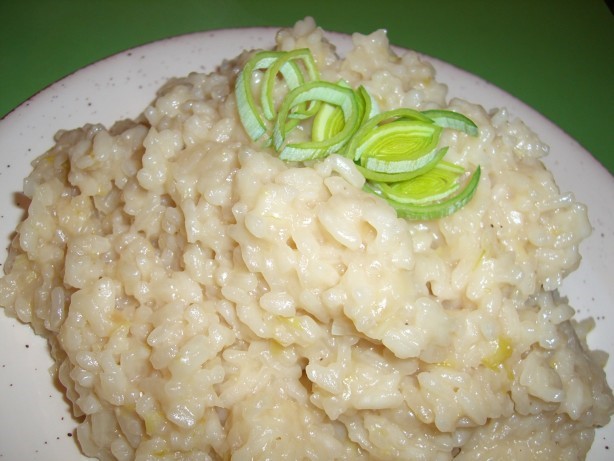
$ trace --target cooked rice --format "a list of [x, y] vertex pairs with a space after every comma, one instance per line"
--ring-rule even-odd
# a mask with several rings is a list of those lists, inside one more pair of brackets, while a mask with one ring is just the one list
[[238, 119], [232, 85], [249, 52], [206, 75], [197, 73], [169, 82], [137, 121], [121, 121], [108, 130], [98, 124], [56, 134], [56, 145], [37, 160], [23, 190], [31, 200], [27, 218], [19, 225], [0, 284], [0, 305], [49, 340], [59, 376], [78, 420], [78, 440], [85, 455], [105, 460], [269, 460], [398, 459], [427, 460], [526, 459], [584, 460], [593, 440], [595, 427], [607, 424], [614, 410], [614, 401], [603, 371], [606, 354], [589, 351], [584, 338], [592, 325], [573, 321], [574, 310], [556, 294], [564, 277], [580, 264], [579, 245], [591, 232], [585, 206], [560, 191], [540, 159], [548, 150], [533, 131], [501, 109], [490, 111], [461, 99], [446, 100], [446, 86], [436, 81], [433, 67], [413, 52], [393, 55], [384, 32], [353, 36], [354, 48], [342, 59], [309, 17], [277, 35], [277, 49], [310, 48], [325, 80], [364, 84], [384, 110], [403, 106], [419, 109], [446, 108], [466, 114], [480, 126], [479, 138], [446, 130], [441, 143], [450, 146], [447, 159], [472, 170], [480, 163], [483, 173], [475, 198], [465, 207], [448, 218], [428, 222], [404, 221], [382, 200], [361, 190], [364, 179], [348, 159], [335, 155], [306, 165], [286, 163], [249, 141]]

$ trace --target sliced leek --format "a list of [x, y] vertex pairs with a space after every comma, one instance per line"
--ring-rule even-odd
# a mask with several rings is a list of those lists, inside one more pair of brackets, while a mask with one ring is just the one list
[[388, 199], [377, 184], [368, 183], [364, 186], [366, 190], [382, 197], [396, 210], [399, 217], [415, 220], [428, 220], [439, 219], [451, 215], [467, 204], [471, 200], [475, 193], [481, 176], [481, 169], [479, 165], [474, 171], [466, 184], [457, 194], [440, 201], [422, 203], [422, 204], [401, 203], [395, 200]]
[[422, 122], [428, 125], [433, 125], [433, 121], [416, 110], [404, 109], [397, 109], [384, 112], [371, 116], [368, 120], [364, 122], [360, 129], [353, 138], [347, 148], [346, 152], [346, 156], [352, 158], [356, 161], [360, 160], [363, 153], [366, 149], [370, 147], [371, 143], [370, 139], [374, 136], [372, 132], [378, 128], [378, 126], [399, 121], [408, 121]]
[[267, 131], [267, 124], [263, 116], [256, 103], [252, 89], [252, 77], [254, 72], [260, 70], [269, 68], [282, 54], [281, 52], [271, 51], [263, 51], [256, 54], [249, 59], [237, 77], [235, 84], [235, 92], [239, 116], [243, 126], [248, 135], [255, 141], [260, 140]]
[[[316, 65], [310, 52], [306, 48], [290, 52], [274, 51], [261, 51], [254, 54], [244, 66], [237, 78], [235, 85], [235, 92], [240, 120], [250, 138], [257, 142], [270, 131], [270, 126], [276, 115], [274, 97], [275, 85], [280, 74], [285, 81], [289, 91], [303, 84], [308, 79], [316, 81], [319, 77]], [[261, 91], [258, 105], [252, 88], [253, 76], [256, 71], [264, 71], [263, 81], [261, 85]], [[301, 107], [301, 111], [309, 116], [307, 108]], [[302, 62], [303, 68], [299, 65], [298, 61]]]
[[[273, 144], [281, 159], [295, 161], [301, 161], [319, 158], [340, 150], [348, 141], [358, 128], [362, 118], [362, 109], [354, 90], [345, 86], [323, 81], [315, 81], [306, 83], [290, 92], [280, 107], [273, 131]], [[334, 132], [332, 136], [316, 140], [294, 143], [285, 141], [290, 131], [287, 126], [287, 120], [293, 108], [308, 101], [319, 101], [339, 108], [343, 116], [343, 125], [341, 129]]]
[[[354, 90], [345, 80], [334, 83], [320, 80], [315, 60], [307, 48], [287, 52], [275, 51], [264, 51], [253, 54], [238, 75], [235, 90], [240, 120], [251, 139], [275, 150], [281, 159], [288, 161], [306, 161], [320, 158], [333, 153], [341, 154], [353, 160], [356, 166], [366, 179], [365, 189], [385, 199], [396, 209], [399, 216], [410, 219], [437, 219], [453, 213], [466, 204], [473, 196], [480, 180], [481, 170], [479, 165], [462, 187], [461, 183], [466, 174], [464, 167], [443, 160], [449, 148], [438, 146], [443, 129], [452, 129], [477, 137], [479, 127], [463, 114], [447, 110], [431, 110], [421, 111], [403, 108], [380, 112], [376, 99], [362, 86]], [[254, 76], [261, 73], [260, 81]]]
[[462, 114], [448, 110], [428, 110], [420, 112], [429, 118], [437, 125], [443, 128], [448, 128], [463, 132], [471, 136], [478, 136], [478, 128], [472, 120]]
[[312, 128], [312, 140], [318, 142], [332, 137], [341, 131], [345, 125], [343, 113], [340, 107], [327, 103], [325, 103], [320, 105], [319, 109], [314, 118]]
[[[309, 49], [298, 49], [283, 53], [265, 72], [263, 80], [263, 91], [261, 91], [261, 103], [263, 112], [267, 119], [272, 120], [276, 117], [276, 113], [274, 97], [279, 75], [281, 75], [285, 81], [289, 91], [305, 83], [306, 80], [316, 81], [319, 77], [316, 65], [312, 55]], [[309, 109], [306, 105], [296, 110], [295, 118], [308, 118], [316, 112], [314, 108]]]
[[[393, 183], [402, 181], [406, 181], [426, 173], [435, 166], [442, 167], [442, 164], [447, 164], [449, 163], [442, 160], [448, 150], [448, 146], [432, 151], [433, 156], [430, 161], [429, 161], [419, 168], [411, 171], [399, 173], [385, 173], [374, 171], [357, 164], [356, 166], [366, 179], [374, 182], [383, 183]], [[455, 171], [460, 170], [461, 175], [464, 172], [463, 168], [452, 164], [448, 164], [456, 167]]]
[[417, 121], [398, 120], [377, 127], [373, 129], [359, 147], [360, 151], [360, 163], [366, 168], [376, 172], [393, 173], [399, 173], [416, 170], [422, 167], [432, 159], [434, 150], [438, 143], [441, 129], [434, 124]]
[[459, 186], [458, 180], [460, 175], [447, 169], [436, 166], [427, 172], [405, 181], [399, 181], [391, 184], [387, 183], [382, 183], [378, 185], [386, 198], [400, 203], [421, 204], [442, 200], [454, 193]]

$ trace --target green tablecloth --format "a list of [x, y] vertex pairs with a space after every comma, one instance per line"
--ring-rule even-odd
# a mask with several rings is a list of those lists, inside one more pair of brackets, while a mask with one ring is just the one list
[[5, 115], [33, 94], [58, 79], [90, 63], [125, 49], [166, 37], [202, 30], [249, 26], [286, 26], [307, 15], [313, 16], [322, 28], [344, 32], [369, 32], [381, 28], [387, 29], [392, 42], [439, 58], [484, 78], [524, 101], [558, 125], [578, 141], [613, 173], [614, 166], [614, 17], [605, 0], [401, 0], [306, 0], [302, 1], [228, 0], [0, 0], [0, 117]]

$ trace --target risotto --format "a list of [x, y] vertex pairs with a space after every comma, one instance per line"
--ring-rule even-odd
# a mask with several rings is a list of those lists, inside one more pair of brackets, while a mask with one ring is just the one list
[[364, 189], [365, 178], [352, 160], [335, 153], [313, 161], [289, 162], [249, 138], [238, 116], [235, 79], [253, 52], [248, 51], [209, 74], [194, 73], [167, 83], [137, 120], [119, 122], [109, 129], [97, 124], [57, 133], [55, 146], [35, 161], [23, 189], [31, 200], [27, 217], [19, 224], [0, 283], [0, 306], [49, 340], [59, 377], [78, 421], [77, 437], [84, 455], [102, 460], [369, 460], [584, 459], [592, 444], [595, 428], [606, 425], [614, 411], [614, 401], [603, 370], [607, 355], [589, 350], [585, 340], [592, 321], [575, 322], [573, 309], [557, 293], [563, 278], [580, 264], [579, 244], [591, 233], [585, 207], [560, 190], [540, 159], [548, 150], [535, 133], [502, 109], [490, 111], [461, 99], [446, 100], [446, 86], [436, 80], [433, 67], [411, 50], [395, 56], [383, 31], [353, 36], [354, 48], [341, 58], [310, 17], [277, 34], [276, 50], [310, 49], [323, 80], [365, 87], [381, 109], [452, 110], [476, 122], [478, 136], [444, 128], [439, 142], [448, 147], [446, 160], [469, 171], [482, 168], [474, 198], [456, 212], [440, 219], [404, 220], [388, 202]]

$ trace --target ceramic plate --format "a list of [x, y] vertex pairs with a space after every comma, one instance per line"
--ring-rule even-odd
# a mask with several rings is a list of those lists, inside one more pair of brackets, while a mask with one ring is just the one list
[[[256, 28], [212, 31], [176, 37], [129, 50], [87, 67], [46, 88], [0, 121], [0, 240], [0, 262], [4, 263], [8, 243], [16, 224], [24, 213], [19, 204], [23, 178], [30, 172], [30, 161], [52, 146], [54, 133], [59, 129], [74, 128], [87, 123], [102, 123], [109, 126], [116, 120], [136, 117], [154, 98], [157, 90], [168, 78], [182, 76], [192, 71], [212, 71], [224, 58], [232, 58], [245, 48], [267, 48], [273, 46], [275, 29]], [[614, 314], [608, 311], [614, 297], [614, 284], [611, 279], [614, 272], [613, 250], [614, 217], [610, 208], [614, 200], [614, 179], [595, 159], [566, 134], [526, 105], [485, 81], [436, 59], [427, 57], [436, 67], [439, 80], [449, 85], [451, 95], [482, 104], [486, 108], [507, 107], [513, 116], [519, 116], [551, 146], [551, 152], [544, 162], [553, 170], [562, 191], [573, 191], [578, 199], [588, 205], [594, 233], [582, 246], [583, 260], [581, 267], [565, 281], [563, 290], [581, 318], [593, 316], [598, 324], [589, 338], [590, 346], [614, 353]], [[0, 460], [35, 460], [58, 461], [83, 459], [72, 434], [77, 425], [70, 415], [70, 406], [52, 380], [48, 371], [52, 364], [45, 341], [34, 335], [30, 329], [0, 313]], [[614, 431], [599, 430], [589, 457], [590, 461], [606, 460], [614, 450]], [[351, 45], [350, 37], [339, 34], [328, 34], [341, 53]], [[610, 384], [614, 384], [614, 360], [610, 360], [607, 368]]]

